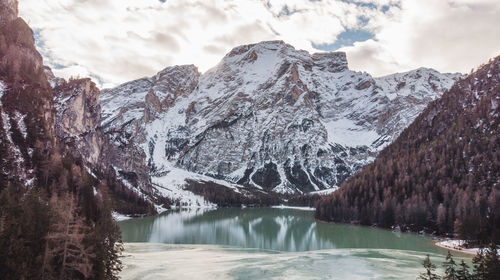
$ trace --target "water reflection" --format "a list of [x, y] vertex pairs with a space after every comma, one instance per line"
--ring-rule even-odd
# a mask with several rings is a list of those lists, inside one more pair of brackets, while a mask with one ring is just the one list
[[283, 251], [304, 251], [341, 248], [372, 248], [408, 250], [439, 253], [443, 253], [442, 250], [431, 245], [431, 240], [425, 237], [413, 234], [400, 233], [396, 234], [389, 231], [366, 227], [332, 224], [317, 222], [313, 219], [313, 212], [289, 209], [257, 208], [225, 208], [214, 210], [190, 210], [166, 213], [159, 216], [125, 221], [119, 223], [122, 233], [123, 242], [144, 242], [178, 244], [212, 244]]

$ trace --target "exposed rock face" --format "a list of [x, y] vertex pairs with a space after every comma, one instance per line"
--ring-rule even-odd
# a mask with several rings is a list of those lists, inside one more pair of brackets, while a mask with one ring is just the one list
[[67, 82], [64, 81], [54, 87], [55, 102], [57, 110], [56, 121], [56, 131], [61, 142], [66, 146], [68, 151], [72, 153], [75, 158], [80, 158], [94, 166], [99, 166], [102, 147], [105, 140], [100, 129], [101, 115], [99, 101], [99, 97], [100, 91], [90, 79], [80, 79]]
[[[197, 85], [199, 74], [195, 66], [190, 65], [172, 67], [165, 69], [152, 78], [145, 78], [120, 86], [118, 90], [104, 90], [101, 96], [101, 103], [112, 109], [103, 111], [102, 124], [106, 140], [110, 143], [103, 148], [103, 157], [106, 163], [114, 167], [119, 174], [128, 174], [128, 178], [133, 177], [134, 181], [145, 193], [151, 193], [150, 184], [150, 174], [157, 174], [154, 172], [166, 170], [155, 170], [154, 164], [147, 156], [155, 146], [155, 138], [147, 138], [150, 134], [147, 130], [152, 126], [158, 125], [163, 126], [158, 120], [173, 106], [179, 98], [185, 97], [194, 91]], [[185, 133], [180, 129], [172, 132], [168, 142], [164, 142], [164, 153], [168, 159], [169, 155], [177, 154], [177, 149], [185, 144]], [[188, 105], [185, 114], [190, 114]]]
[[422, 69], [375, 79], [366, 73], [355, 72], [348, 69], [345, 53], [324, 53], [311, 55], [279, 41], [236, 47], [215, 67], [202, 75], [192, 66], [179, 66], [167, 68], [151, 78], [145, 78], [127, 83], [110, 90], [103, 90], [101, 96], [104, 132], [111, 140], [109, 149], [111, 164], [120, 171], [156, 176], [165, 174], [174, 167], [244, 185], [281, 192], [308, 192], [336, 186], [361, 167], [372, 161], [380, 150], [395, 139], [431, 101], [437, 98], [454, 83], [460, 74], [442, 74], [430, 69]]
[[87, 167], [98, 170], [102, 173], [112, 172], [118, 178], [128, 187], [134, 189], [143, 194], [152, 195], [151, 182], [144, 158], [133, 153], [137, 151], [130, 151], [122, 149], [121, 139], [117, 139], [112, 132], [104, 133], [101, 126], [102, 122], [100, 100], [100, 91], [92, 81], [87, 78], [67, 81], [55, 77], [50, 70], [46, 69], [45, 71], [53, 87], [55, 104], [57, 109], [55, 126], [59, 141], [64, 145], [66, 153], [70, 153], [76, 159], [83, 161]]

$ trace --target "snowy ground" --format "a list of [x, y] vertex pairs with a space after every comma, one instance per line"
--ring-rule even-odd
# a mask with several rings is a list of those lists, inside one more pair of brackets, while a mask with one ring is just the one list
[[286, 209], [293, 209], [309, 211], [315, 211], [315, 208], [311, 207], [307, 207], [293, 206], [289, 206], [281, 204], [282, 205], [272, 206], [271, 207], [271, 208]]
[[213, 182], [231, 189], [239, 194], [240, 191], [237, 185], [221, 180], [216, 179], [177, 168], [172, 168], [166, 175], [159, 177], [152, 177], [152, 181], [155, 189], [158, 195], [166, 197], [179, 202], [182, 208], [216, 208], [215, 204], [208, 201], [203, 197], [184, 189], [187, 179], [202, 182]]
[[[212, 182], [230, 189], [237, 193], [245, 194], [246, 192], [242, 190], [242, 186], [225, 181], [216, 179], [208, 176], [202, 175], [171, 166], [170, 165], [168, 173], [164, 174], [161, 176], [152, 176], [153, 192], [155, 196], [170, 198], [173, 202], [171, 208], [213, 209], [217, 208], [217, 205], [207, 200], [203, 197], [195, 194], [185, 188], [188, 180], [200, 182]], [[335, 191], [337, 187], [332, 187], [334, 188], [312, 192], [311, 194], [327, 195]], [[316, 209], [309, 207], [296, 207], [281, 205], [272, 207], [279, 208], [289, 208], [313, 211]], [[156, 205], [159, 213], [160, 213], [166, 210], [158, 205]], [[120, 221], [123, 217], [116, 215], [115, 220]], [[125, 179], [124, 184], [128, 183]]]
[[379, 138], [380, 136], [376, 131], [365, 128], [356, 124], [354, 121], [345, 118], [334, 121], [327, 122], [323, 123], [327, 131], [328, 135], [328, 141], [331, 143], [338, 143], [344, 146], [352, 147], [363, 146], [369, 146]]
[[[6, 84], [5, 86], [4, 84], [0, 79], [0, 97], [1, 99], [3, 95], [6, 88]], [[1, 106], [1, 102], [0, 104]]]
[[121, 221], [127, 220], [133, 218], [128, 216], [127, 216], [114, 211], [115, 212], [112, 212], [113, 219], [118, 222]]
[[[434, 243], [437, 245], [436, 246], [455, 251], [462, 252], [467, 254], [471, 254], [475, 255], [479, 252], [480, 248], [466, 248], [462, 247], [466, 244], [466, 240], [460, 240], [446, 239], [448, 240], [444, 240]], [[500, 254], [500, 249], [499, 252]]]
[[322, 190], [311, 192], [309, 194], [327, 195], [328, 195], [334, 192], [338, 189], [338, 186], [332, 186], [334, 187]]

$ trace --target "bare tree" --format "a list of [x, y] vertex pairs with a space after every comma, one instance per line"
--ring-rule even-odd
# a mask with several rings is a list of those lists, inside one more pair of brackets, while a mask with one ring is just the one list
[[92, 246], [85, 244], [85, 238], [90, 229], [85, 223], [83, 218], [76, 213], [75, 200], [74, 195], [64, 195], [60, 196], [53, 195], [51, 199], [51, 205], [54, 210], [54, 214], [53, 221], [50, 232], [46, 238], [47, 242], [42, 271], [42, 279], [53, 278], [55, 272], [49, 271], [47, 267], [56, 267], [60, 268], [59, 275], [59, 279], [65, 279], [70, 278], [76, 274], [81, 274], [85, 279], [91, 276], [93, 265], [92, 261], [95, 257]]

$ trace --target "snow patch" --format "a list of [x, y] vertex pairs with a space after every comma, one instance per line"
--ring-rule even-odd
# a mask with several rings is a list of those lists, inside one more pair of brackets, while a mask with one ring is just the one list
[[11, 136], [10, 130], [11, 128], [9, 120], [10, 119], [9, 115], [2, 110], [1, 112], [2, 118], [2, 122], [3, 128], [6, 134], [7, 138], [8, 141], [13, 144], [13, 142]]
[[271, 208], [282, 209], [292, 209], [308, 211], [315, 211], [315, 208], [311, 207], [307, 207], [293, 206], [289, 206], [281, 204], [282, 205], [271, 206]]
[[353, 121], [346, 118], [335, 120], [336, 121], [323, 122], [328, 134], [328, 141], [331, 143], [336, 143], [340, 144], [344, 146], [352, 147], [363, 146], [369, 146], [379, 138], [380, 136], [376, 131], [370, 130], [358, 125]]
[[85, 166], [86, 169], [89, 174], [96, 179], [98, 178], [88, 166]]
[[118, 222], [121, 221], [132, 219], [131, 217], [121, 214], [117, 212], [113, 211], [112, 214], [113, 219]]
[[[7, 87], [1, 80], [0, 83], [0, 99], [2, 98], [4, 93], [7, 88]], [[1, 106], [1, 102], [0, 100], [0, 104]]]
[[[468, 243], [464, 240], [460, 240], [448, 239], [446, 240], [441, 241], [434, 243], [439, 247], [440, 247], [457, 251], [463, 252], [469, 254], [476, 254], [480, 252], [481, 248], [467, 248], [463, 247]], [[483, 252], [488, 250], [487, 248], [483, 248]], [[500, 248], [496, 250], [500, 253]]]
[[[181, 208], [216, 208], [216, 205], [208, 201], [206, 201], [204, 197], [197, 195], [189, 191], [184, 189], [187, 179], [200, 181], [204, 179], [207, 181], [219, 181], [213, 179], [207, 180], [206, 176], [200, 175], [177, 168], [173, 168], [168, 174], [160, 177], [152, 177], [153, 188], [155, 189], [157, 195], [169, 198], [178, 203]], [[227, 182], [222, 181], [227, 185]]]
[[31, 179], [26, 180], [25, 185], [28, 186], [33, 186], [34, 182], [34, 178], [29, 178]]
[[327, 189], [316, 191], [310, 192], [310, 194], [327, 195], [328, 195], [334, 192], [338, 189], [338, 186], [334, 186], [332, 187]]
[[26, 139], [27, 135], [27, 130], [24, 119], [25, 119], [26, 115], [22, 115], [20, 112], [16, 111], [14, 117], [17, 123], [17, 125], [20, 131], [23, 136], [24, 139]]

